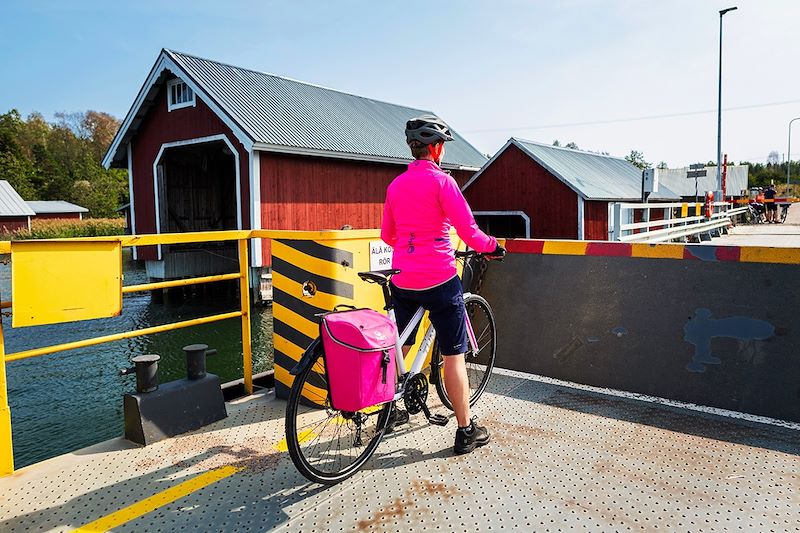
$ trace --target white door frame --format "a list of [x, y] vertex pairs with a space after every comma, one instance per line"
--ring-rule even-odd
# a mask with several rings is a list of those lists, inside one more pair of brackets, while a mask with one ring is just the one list
[[[237, 229], [242, 230], [242, 206], [240, 176], [240, 165], [239, 154], [235, 147], [224, 133], [216, 135], [163, 143], [160, 148], [153, 162], [152, 167], [154, 198], [154, 206], [156, 226], [156, 233], [161, 234], [160, 221], [158, 183], [158, 176], [157, 167], [166, 149], [181, 146], [219, 141], [223, 141], [231, 151], [235, 160], [235, 177], [236, 199], [237, 221]], [[162, 260], [162, 250], [161, 245], [158, 245], [158, 260]]]

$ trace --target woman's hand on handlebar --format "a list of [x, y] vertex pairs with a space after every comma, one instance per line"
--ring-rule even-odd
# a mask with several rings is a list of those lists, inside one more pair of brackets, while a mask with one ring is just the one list
[[501, 261], [506, 254], [506, 250], [498, 244], [493, 252], [485, 253], [480, 253], [473, 250], [465, 251], [456, 251], [454, 256], [458, 259], [464, 259], [477, 258], [485, 260], [499, 260]]
[[498, 244], [497, 245], [494, 251], [486, 254], [484, 254], [487, 259], [492, 260], [497, 260], [502, 261], [507, 252], [505, 248]]

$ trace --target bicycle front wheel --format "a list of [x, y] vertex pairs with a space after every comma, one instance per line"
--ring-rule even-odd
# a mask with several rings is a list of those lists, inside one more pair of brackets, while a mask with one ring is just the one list
[[287, 403], [285, 425], [287, 449], [296, 468], [310, 481], [330, 485], [338, 483], [356, 473], [373, 455], [385, 431], [392, 406], [392, 402], [375, 406], [356, 412], [334, 410], [329, 401], [327, 375], [325, 371], [323, 349], [319, 346], [310, 364], [295, 377]]
[[[465, 360], [470, 392], [469, 401], [470, 406], [475, 405], [487, 386], [495, 363], [496, 353], [496, 334], [495, 321], [492, 310], [488, 303], [483, 297], [473, 294], [465, 298], [466, 312], [477, 342], [477, 349], [470, 349], [465, 355]], [[443, 358], [436, 344], [432, 358], [433, 371], [438, 373], [435, 383], [437, 392], [444, 406], [453, 411], [452, 401], [448, 397], [444, 381], [444, 367]]]

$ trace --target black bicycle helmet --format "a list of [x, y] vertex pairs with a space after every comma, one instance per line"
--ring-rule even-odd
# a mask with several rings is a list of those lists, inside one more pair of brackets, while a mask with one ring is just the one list
[[407, 139], [407, 143], [411, 144], [412, 142], [416, 141], [426, 145], [434, 144], [438, 142], [445, 142], [453, 140], [449, 127], [444, 121], [433, 115], [427, 114], [412, 119], [407, 122], [405, 131]]

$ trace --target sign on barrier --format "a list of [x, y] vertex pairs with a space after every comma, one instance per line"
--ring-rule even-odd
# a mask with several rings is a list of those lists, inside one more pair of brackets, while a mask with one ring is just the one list
[[369, 242], [370, 254], [370, 270], [383, 270], [391, 268], [393, 248], [380, 240]]
[[11, 243], [12, 291], [13, 308], [12, 327], [33, 326], [116, 316], [122, 312], [122, 263], [121, 244], [119, 240], [98, 240], [81, 242], [67, 241], [17, 241]]

